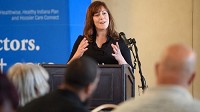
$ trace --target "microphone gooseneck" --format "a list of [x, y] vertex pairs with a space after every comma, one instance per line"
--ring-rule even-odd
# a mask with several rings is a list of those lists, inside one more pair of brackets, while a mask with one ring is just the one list
[[[136, 45], [136, 40], [133, 38], [129, 38], [128, 40], [123, 32], [120, 32], [119, 35], [124, 41], [125, 43], [131, 51], [134, 58], [134, 64], [133, 68], [136, 69], [136, 61], [138, 63], [138, 67], [141, 80], [141, 86], [138, 85], [139, 88], [143, 88], [142, 89], [144, 93], [144, 90], [148, 87], [146, 83], [146, 81], [142, 73], [141, 64], [138, 54], [138, 49]], [[134, 46], [135, 54], [132, 47]]]

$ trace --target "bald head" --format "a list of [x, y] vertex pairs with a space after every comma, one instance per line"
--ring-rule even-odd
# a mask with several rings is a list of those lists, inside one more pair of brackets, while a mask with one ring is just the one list
[[196, 54], [194, 52], [191, 47], [181, 44], [176, 44], [169, 46], [164, 52], [161, 57], [161, 58], [157, 64], [156, 67], [157, 80], [158, 84], [167, 84], [178, 85], [186, 87], [189, 86], [192, 81], [194, 77], [195, 71]]

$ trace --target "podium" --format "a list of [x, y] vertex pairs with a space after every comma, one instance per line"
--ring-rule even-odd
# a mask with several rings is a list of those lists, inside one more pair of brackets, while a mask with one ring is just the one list
[[[119, 104], [119, 103], [128, 99], [135, 96], [135, 80], [130, 68], [129, 69], [129, 65], [99, 65], [99, 67], [101, 70], [100, 79], [97, 88], [89, 101], [89, 105], [90, 109], [92, 109], [102, 104], [110, 103], [113, 104]], [[64, 75], [67, 65], [63, 64], [42, 64], [42, 65], [48, 72], [50, 76], [49, 82], [50, 86], [50, 91], [52, 91], [56, 89], [61, 82], [63, 82], [64, 78]]]

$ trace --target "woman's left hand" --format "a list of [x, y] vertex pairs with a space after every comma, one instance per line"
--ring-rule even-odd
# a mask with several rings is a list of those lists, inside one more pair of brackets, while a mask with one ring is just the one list
[[111, 45], [113, 49], [114, 53], [112, 53], [112, 56], [114, 56], [116, 60], [117, 60], [120, 65], [123, 64], [127, 64], [127, 63], [121, 53], [120, 48], [118, 42], [116, 42], [116, 45], [112, 44]]

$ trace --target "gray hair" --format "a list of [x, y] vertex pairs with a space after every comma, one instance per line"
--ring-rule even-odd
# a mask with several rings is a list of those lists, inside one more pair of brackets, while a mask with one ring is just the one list
[[19, 103], [20, 106], [24, 106], [24, 105], [32, 100], [49, 92], [49, 86], [48, 82], [49, 76], [48, 72], [42, 67], [40, 65], [30, 64], [21, 63], [17, 63], [10, 67], [10, 68], [8, 72], [8, 78], [12, 81], [16, 88], [18, 92], [19, 98], [20, 98]]

